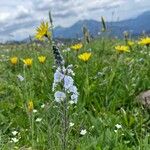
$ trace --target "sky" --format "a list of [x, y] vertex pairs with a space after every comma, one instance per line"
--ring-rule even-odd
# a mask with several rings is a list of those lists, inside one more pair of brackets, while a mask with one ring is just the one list
[[134, 18], [145, 11], [150, 11], [150, 0], [0, 0], [0, 41], [13, 40], [21, 40], [28, 37], [30, 35], [34, 35], [36, 28], [40, 23], [42, 21], [48, 21], [48, 14], [49, 10], [51, 10], [54, 22], [54, 26], [59, 26], [68, 27], [70, 26], [79, 20], [92, 19], [100, 21], [101, 15], [108, 21], [112, 21], [123, 20], [131, 18]]

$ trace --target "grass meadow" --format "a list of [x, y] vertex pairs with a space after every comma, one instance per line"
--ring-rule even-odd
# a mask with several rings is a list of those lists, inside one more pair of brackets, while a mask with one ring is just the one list
[[[142, 92], [150, 89], [150, 49], [149, 44], [140, 44], [135, 40], [129, 45], [124, 40], [107, 37], [99, 37], [87, 43], [80, 41], [74, 41], [71, 43], [59, 44], [60, 52], [65, 62], [65, 66], [72, 64], [72, 69], [74, 73], [72, 77], [74, 85], [78, 88], [78, 99], [77, 103], [69, 103], [70, 96], [66, 96], [68, 93], [62, 98], [56, 100], [55, 93], [57, 91], [52, 90], [54, 79], [54, 75], [57, 68], [55, 61], [56, 58], [53, 53], [52, 44], [46, 41], [40, 43], [32, 42], [28, 44], [18, 44], [0, 45], [0, 149], [3, 150], [87, 150], [150, 150], [150, 133], [149, 108], [138, 103], [137, 96]], [[85, 52], [90, 53], [90, 57], [86, 60], [78, 56]], [[82, 47], [76, 50], [74, 50], [70, 47], [77, 43], [83, 43]], [[128, 50], [119, 50], [115, 47], [119, 45], [128, 45]], [[27, 63], [25, 60], [27, 57], [33, 61]], [[41, 55], [45, 58], [43, 61], [38, 60]], [[62, 83], [59, 87], [59, 92], [63, 87]], [[17, 60], [11, 60], [17, 56]]]

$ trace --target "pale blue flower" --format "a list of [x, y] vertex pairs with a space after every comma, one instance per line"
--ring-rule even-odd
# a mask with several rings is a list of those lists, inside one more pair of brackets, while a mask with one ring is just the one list
[[55, 92], [55, 96], [54, 94], [55, 100], [57, 102], [61, 102], [65, 100], [66, 96], [66, 94], [64, 92], [59, 91]]
[[64, 78], [64, 86], [65, 90], [69, 89], [72, 85], [73, 87], [73, 82], [74, 82], [73, 78], [71, 76], [67, 76], [67, 74]]
[[63, 75], [59, 70], [60, 69], [57, 69], [54, 75], [54, 82], [58, 82], [58, 83], [62, 81], [64, 77], [64, 73]]

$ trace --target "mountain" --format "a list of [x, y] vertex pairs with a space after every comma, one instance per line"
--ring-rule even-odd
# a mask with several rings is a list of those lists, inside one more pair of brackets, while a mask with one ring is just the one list
[[54, 29], [54, 37], [58, 37], [69, 38], [73, 38], [82, 37], [82, 28], [85, 24], [86, 26], [89, 30], [91, 33], [95, 35], [99, 30], [100, 32], [100, 22], [93, 20], [83, 20], [81, 21], [81, 20], [79, 21], [70, 27], [67, 28], [57, 27]]
[[[131, 31], [134, 36], [141, 34], [144, 30], [146, 33], [150, 33], [150, 11], [147, 11], [135, 18], [122, 21], [114, 22], [106, 22], [108, 30], [110, 33], [112, 35], [121, 37], [123, 32], [126, 31]], [[94, 36], [97, 36], [101, 29], [101, 22], [94, 20], [80, 20], [71, 26], [66, 28], [60, 26], [55, 28], [54, 31], [54, 37], [61, 38], [78, 38], [82, 37], [82, 27], [85, 26], [89, 29], [90, 33]]]

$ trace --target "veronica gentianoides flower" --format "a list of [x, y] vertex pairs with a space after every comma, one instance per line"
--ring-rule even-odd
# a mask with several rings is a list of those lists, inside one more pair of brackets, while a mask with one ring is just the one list
[[11, 57], [10, 60], [11, 64], [16, 65], [18, 62], [18, 57]]
[[33, 59], [31, 58], [25, 58], [27, 59], [23, 59], [23, 63], [28, 67], [31, 67], [32, 65]]
[[90, 59], [91, 55], [91, 53], [87, 52], [84, 53], [79, 55], [78, 54], [78, 58], [83, 61], [86, 62]]
[[49, 29], [49, 25], [48, 22], [42, 22], [41, 25], [35, 30], [37, 31], [35, 37], [37, 38], [35, 39], [42, 40], [43, 40], [44, 37], [49, 38], [50, 38], [51, 33], [50, 33]]
[[124, 45], [117, 45], [119, 46], [115, 46], [115, 50], [118, 52], [122, 53], [123, 52], [130, 52], [129, 47]]
[[43, 64], [46, 60], [46, 56], [39, 56], [38, 58], [39, 62]]
[[59, 91], [55, 92], [55, 96], [54, 94], [55, 98], [55, 101], [58, 102], [64, 101], [66, 97], [66, 94], [64, 92]]
[[80, 50], [83, 46], [82, 43], [77, 43], [79, 44], [72, 45], [71, 48], [72, 49], [76, 51]]

